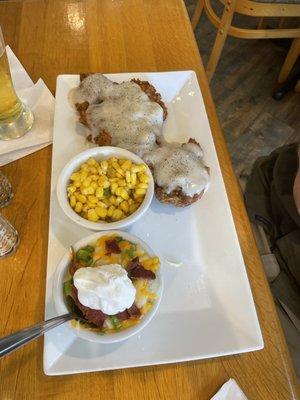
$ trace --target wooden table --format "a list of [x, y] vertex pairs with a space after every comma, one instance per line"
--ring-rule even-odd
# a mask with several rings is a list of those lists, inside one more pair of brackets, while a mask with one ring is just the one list
[[[118, 72], [133, 71], [195, 70], [202, 90], [215, 142], [254, 296], [265, 343], [264, 350], [248, 354], [180, 364], [59, 377], [46, 377], [42, 371], [42, 338], [0, 361], [0, 399], [106, 399], [117, 400], [150, 399], [209, 399], [229, 377], [235, 378], [250, 399], [282, 400], [296, 398], [296, 386], [293, 371], [287, 349], [252, 235], [240, 192], [234, 175], [194, 37], [183, 1], [179, 0], [101, 0], [69, 1], [65, 0], [33, 1], [0, 2], [0, 20], [6, 40], [25, 67], [34, 81], [41, 76], [54, 94], [56, 75], [64, 73], [78, 73], [84, 71]], [[19, 231], [21, 238], [20, 247], [14, 256], [0, 262], [0, 335], [4, 335], [43, 319], [46, 267], [51, 151], [50, 147], [4, 167], [3, 170], [11, 179], [15, 192], [15, 197], [11, 205], [3, 211]]]

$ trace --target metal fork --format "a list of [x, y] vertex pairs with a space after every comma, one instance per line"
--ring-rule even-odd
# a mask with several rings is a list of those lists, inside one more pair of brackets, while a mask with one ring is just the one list
[[72, 319], [77, 318], [78, 320], [78, 316], [72, 313], [68, 313], [39, 323], [33, 326], [24, 329], [7, 336], [0, 339], [0, 358], [8, 354], [22, 346], [37, 338], [41, 336], [46, 332]]

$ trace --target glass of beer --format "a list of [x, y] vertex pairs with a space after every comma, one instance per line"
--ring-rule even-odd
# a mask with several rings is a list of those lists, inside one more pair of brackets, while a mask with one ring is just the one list
[[0, 140], [7, 140], [19, 138], [29, 131], [33, 124], [34, 120], [33, 114], [27, 106], [23, 104], [16, 94], [13, 85], [6, 53], [4, 41], [0, 26]]

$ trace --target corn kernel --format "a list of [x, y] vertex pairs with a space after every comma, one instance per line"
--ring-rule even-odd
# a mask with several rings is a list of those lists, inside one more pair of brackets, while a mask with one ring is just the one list
[[89, 208], [95, 208], [97, 205], [97, 203], [93, 203], [89, 201], [87, 201], [87, 203], [85, 204], [87, 204]]
[[112, 205], [111, 205], [108, 210], [107, 213], [107, 217], [112, 217], [113, 213], [115, 209], [116, 208]]
[[106, 218], [107, 214], [107, 209], [103, 207], [96, 207], [95, 210], [99, 218], [104, 219]]
[[93, 181], [90, 186], [93, 188], [94, 188], [95, 191], [98, 187], [98, 186], [97, 182]]
[[120, 195], [124, 200], [128, 200], [129, 199], [129, 195], [125, 189], [123, 188], [121, 188]]
[[122, 197], [118, 196], [116, 199], [115, 203], [117, 204], [115, 205], [118, 205], [123, 202], [124, 199]]
[[70, 204], [72, 208], [74, 208], [76, 204], [76, 197], [73, 195], [71, 195], [70, 198]]
[[135, 190], [136, 197], [137, 196], [142, 196], [146, 194], [146, 190], [145, 189], [141, 189], [139, 188]]
[[92, 203], [93, 204], [97, 204], [98, 200], [96, 196], [92, 195], [89, 195], [88, 197], [88, 201]]
[[118, 220], [122, 218], [123, 214], [122, 210], [118, 209], [114, 210], [114, 211], [112, 215], [112, 219], [114, 220]]
[[87, 212], [87, 216], [88, 220], [95, 222], [98, 220], [98, 215], [94, 209], [89, 209]]
[[108, 167], [108, 163], [107, 160], [104, 160], [100, 162], [101, 169], [102, 169], [105, 174], [106, 172]]
[[112, 166], [113, 163], [118, 161], [116, 157], [111, 157], [108, 159], [108, 164], [109, 162]]
[[131, 183], [131, 175], [129, 170], [126, 170], [125, 174], [125, 178], [127, 183]]
[[113, 195], [118, 187], [118, 184], [116, 182], [112, 182], [111, 185], [111, 193], [112, 191]]
[[97, 181], [99, 177], [99, 175], [97, 174], [94, 174], [90, 175], [90, 177], [92, 181]]
[[134, 203], [130, 205], [129, 209], [130, 213], [132, 213], [136, 211], [139, 206], [137, 203]]
[[81, 188], [81, 193], [84, 195], [89, 195], [94, 194], [95, 191], [93, 187], [90, 186], [85, 188]]
[[111, 204], [116, 205], [116, 196], [112, 195], [109, 199]]
[[129, 170], [130, 170], [130, 169], [132, 165], [132, 161], [131, 160], [127, 160], [123, 163], [122, 163], [121, 167], [124, 171]]
[[85, 187], [89, 187], [91, 185], [91, 181], [92, 182], [90, 177], [85, 178], [82, 182], [82, 186]]
[[86, 196], [83, 195], [79, 193], [78, 195], [77, 193], [77, 200], [83, 204], [86, 203], [87, 199]]
[[103, 189], [106, 189], [110, 187], [111, 183], [107, 180], [103, 183], [102, 187], [103, 185]]
[[133, 186], [136, 185], [137, 177], [136, 173], [131, 173], [130, 177], [131, 179], [131, 183]]
[[75, 181], [76, 181], [80, 180], [80, 173], [76, 172], [72, 174], [70, 178], [70, 180]]
[[86, 170], [87, 172], [89, 167], [87, 163], [85, 163], [81, 165], [80, 169], [83, 171]]
[[98, 187], [95, 192], [96, 197], [99, 199], [103, 198], [104, 192], [104, 191], [103, 187]]
[[97, 174], [97, 168], [94, 166], [90, 166], [89, 168], [89, 172], [91, 172], [93, 174]]
[[93, 158], [89, 158], [87, 162], [88, 165], [90, 166], [94, 166], [96, 164], [96, 160]]
[[67, 191], [70, 195], [74, 193], [76, 191], [76, 187], [74, 186], [69, 186], [67, 189]]
[[126, 185], [126, 181], [123, 179], [119, 179], [117, 182], [119, 187], [125, 187]]
[[138, 178], [140, 182], [147, 183], [149, 182], [149, 178], [145, 173], [141, 172], [138, 173]]
[[108, 207], [107, 204], [102, 201], [98, 201], [97, 204], [97, 206], [107, 208]]
[[115, 194], [118, 196], [120, 196], [120, 191], [121, 193], [122, 188], [117, 187], [115, 190]]
[[85, 205], [83, 205], [82, 211], [85, 213], [87, 213], [88, 209], [89, 211], [89, 207], [86, 203]]
[[76, 188], [78, 188], [82, 185], [81, 184], [80, 180], [76, 181], [74, 181], [73, 184]]
[[88, 175], [88, 171], [81, 171], [80, 174], [80, 178], [81, 182], [85, 181], [86, 178], [87, 180]]
[[77, 202], [74, 209], [76, 211], [74, 212], [80, 213], [82, 211], [83, 205], [81, 202]]
[[148, 188], [148, 184], [146, 183], [140, 183], [136, 185], [136, 188], [139, 189], [147, 189]]
[[123, 201], [120, 205], [120, 208], [126, 213], [130, 212], [129, 211], [129, 205], [127, 201]]
[[145, 170], [143, 166], [143, 164], [139, 164], [141, 165], [133, 165], [131, 168], [131, 172], [134, 173], [141, 172]]
[[118, 170], [120, 167], [119, 163], [117, 161], [116, 159], [116, 161], [112, 161], [111, 163], [112, 167], [116, 170]]

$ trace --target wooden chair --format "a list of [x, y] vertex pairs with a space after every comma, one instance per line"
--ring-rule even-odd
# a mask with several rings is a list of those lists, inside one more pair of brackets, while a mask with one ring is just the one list
[[[283, 17], [300, 17], [300, 0], [259, 0], [255, 1], [249, 0], [219, 0], [224, 6], [223, 14], [221, 18], [217, 16], [212, 7], [211, 0], [199, 0], [192, 18], [192, 26], [195, 30], [203, 10], [204, 9], [208, 18], [217, 29], [217, 35], [209, 59], [206, 69], [206, 71], [209, 82], [213, 76], [219, 60], [227, 35], [239, 38], [248, 39], [287, 38], [300, 38], [300, 27], [291, 29], [287, 28], [283, 28]], [[259, 23], [257, 29], [248, 29], [236, 27], [232, 25], [233, 16], [235, 12], [241, 14], [261, 18]], [[277, 17], [281, 18], [279, 27], [275, 29], [266, 29], [266, 17]]]
[[[280, 72], [278, 80], [280, 84], [286, 81], [299, 56], [300, 56], [300, 38], [296, 38], [298, 39], [294, 39]], [[297, 85], [296, 83], [295, 90], [296, 92], [300, 92], [300, 80], [298, 80]]]

